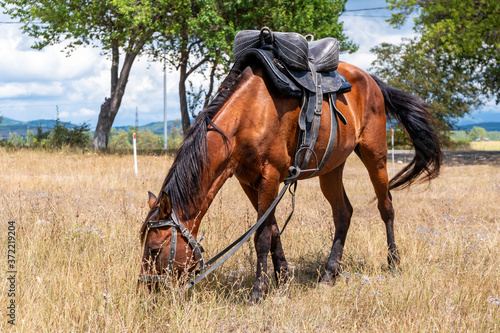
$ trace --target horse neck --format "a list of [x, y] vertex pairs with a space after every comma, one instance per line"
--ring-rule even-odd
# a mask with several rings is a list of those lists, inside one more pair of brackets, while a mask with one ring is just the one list
[[243, 76], [238, 86], [233, 93], [224, 103], [212, 120], [215, 125], [224, 133], [226, 139], [219, 133], [209, 127], [206, 134], [207, 146], [206, 166], [202, 178], [202, 185], [197, 196], [195, 205], [188, 211], [184, 211], [184, 220], [191, 229], [194, 235], [197, 233], [201, 220], [210, 206], [215, 196], [229, 177], [233, 175], [237, 166], [237, 162], [232, 157], [234, 151], [239, 149], [237, 137], [239, 132], [240, 125], [245, 113], [252, 111], [255, 101], [255, 92], [251, 90], [253, 74], [251, 71], [247, 70], [240, 74]]

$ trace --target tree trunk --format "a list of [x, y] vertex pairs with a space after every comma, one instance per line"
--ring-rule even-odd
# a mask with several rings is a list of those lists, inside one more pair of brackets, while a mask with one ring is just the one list
[[187, 133], [190, 126], [190, 121], [187, 103], [186, 87], [185, 85], [187, 77], [187, 70], [188, 58], [189, 54], [186, 52], [181, 52], [180, 74], [179, 83], [179, 97], [181, 113], [182, 127], [184, 138]]
[[130, 72], [133, 62], [138, 53], [136, 52], [131, 52], [126, 54], [125, 59], [119, 78], [118, 77], [118, 47], [112, 48], [113, 55], [111, 73], [111, 85], [112, 89], [110, 98], [105, 98], [105, 102], [102, 104], [92, 145], [94, 149], [103, 150], [107, 149], [111, 128], [120, 106], [123, 97]]

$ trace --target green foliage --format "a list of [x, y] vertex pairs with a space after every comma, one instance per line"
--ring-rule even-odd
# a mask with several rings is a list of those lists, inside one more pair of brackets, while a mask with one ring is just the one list
[[487, 134], [488, 138], [493, 141], [500, 141], [500, 131], [488, 131]]
[[7, 141], [9, 145], [17, 147], [19, 147], [23, 146], [25, 142], [23, 137], [18, 134], [14, 132], [10, 132], [12, 133], [9, 133], [9, 137]]
[[127, 149], [131, 149], [132, 148], [132, 144], [129, 138], [128, 132], [125, 131], [121, 129], [117, 131], [114, 127], [111, 131], [109, 140], [108, 147], [109, 148], [113, 150]]
[[175, 120], [175, 122], [167, 136], [168, 146], [169, 151], [171, 150], [175, 150], [175, 151], [181, 146], [183, 139], [183, 135], [182, 131], [179, 126], [180, 122], [179, 120]]
[[37, 126], [37, 134], [34, 136], [32, 130], [28, 132], [30, 139], [30, 147], [38, 148], [55, 149], [67, 148], [76, 149], [84, 149], [90, 147], [92, 134], [91, 134], [89, 125], [85, 123], [72, 127], [68, 127], [67, 124], [62, 122], [57, 118], [53, 128], [48, 131], [43, 131], [41, 126]]
[[468, 77], [473, 81], [485, 98], [495, 97], [500, 103], [500, 51], [500, 2], [496, 0], [436, 0], [431, 2], [427, 0], [387, 0], [390, 4], [389, 8], [396, 12], [389, 22], [399, 28], [411, 13], [418, 12], [418, 18], [414, 19], [415, 25], [415, 31], [422, 35], [418, 40], [418, 48], [426, 55], [430, 54], [440, 72], [453, 76], [459, 73]]
[[488, 137], [487, 132], [484, 128], [474, 126], [470, 132], [469, 133], [469, 139], [472, 141], [483, 139]]
[[468, 139], [468, 135], [466, 131], [462, 130], [458, 131], [451, 131], [450, 134], [454, 140], [457, 140]]
[[421, 44], [421, 40], [415, 38], [399, 45], [384, 43], [372, 49], [377, 55], [377, 59], [372, 63], [374, 72], [380, 77], [396, 88], [413, 94], [421, 98], [432, 107], [431, 112], [439, 122], [439, 131], [447, 131], [454, 127], [457, 118], [462, 117], [470, 111], [471, 107], [479, 106], [481, 102], [479, 98], [480, 92], [471, 75], [456, 69], [454, 63], [435, 61], [441, 57], [433, 49], [425, 50]]
[[155, 134], [148, 130], [146, 131], [142, 131], [136, 134], [137, 142], [137, 148], [140, 149], [159, 149], [163, 148], [163, 137]]
[[[133, 147], [133, 133], [136, 132], [137, 151], [150, 152], [161, 152], [164, 148], [164, 144], [163, 135], [156, 135], [149, 130], [141, 131], [137, 131], [135, 127], [130, 127], [128, 131], [112, 129], [108, 146], [112, 152], [123, 152], [130, 153]], [[175, 120], [175, 124], [168, 134], [168, 151], [174, 153], [180, 147], [183, 138], [181, 130], [179, 128], [180, 120]]]
[[[413, 145], [409, 137], [405, 131], [398, 126], [400, 125], [395, 125], [394, 128], [394, 145], [395, 149], [413, 149]], [[388, 148], [391, 149], [392, 142], [391, 131], [392, 130], [388, 130], [386, 134]]]
[[25, 137], [26, 145], [29, 147], [33, 145], [35, 138], [34, 132], [32, 130], [28, 130]]

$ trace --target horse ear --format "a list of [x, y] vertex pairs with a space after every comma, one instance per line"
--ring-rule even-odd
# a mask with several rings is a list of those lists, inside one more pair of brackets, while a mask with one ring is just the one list
[[155, 203], [157, 198], [156, 197], [152, 192], [148, 191], [149, 199], [148, 203], [151, 210], [154, 206], [154, 202]]
[[171, 202], [169, 197], [165, 194], [163, 192], [163, 195], [161, 195], [160, 206], [160, 213], [163, 213], [165, 216], [169, 216], [171, 214], [172, 210]]

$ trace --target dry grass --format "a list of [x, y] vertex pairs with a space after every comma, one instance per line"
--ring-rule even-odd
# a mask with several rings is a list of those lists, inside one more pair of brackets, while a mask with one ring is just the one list
[[[139, 163], [140, 177], [134, 177], [131, 156], [74, 155], [36, 152], [8, 152], [0, 150], [2, 169], [0, 176], [0, 219], [2, 226], [0, 252], [4, 257], [3, 266], [7, 271], [7, 220], [17, 221], [17, 323], [14, 330], [26, 332], [64, 331], [151, 332], [171, 331], [232, 332], [266, 331], [279, 332], [382, 331], [386, 332], [463, 331], [494, 332], [500, 329], [500, 168], [489, 166], [450, 167], [444, 169], [441, 177], [430, 184], [418, 186], [406, 191], [393, 193], [396, 212], [396, 237], [402, 256], [402, 263], [398, 272], [388, 271], [386, 260], [385, 229], [372, 200], [374, 196], [366, 171], [357, 158], [350, 158], [345, 173], [346, 188], [355, 210], [344, 254], [345, 271], [334, 287], [318, 285], [316, 281], [329, 253], [333, 232], [330, 209], [320, 192], [317, 179], [299, 183], [296, 213], [283, 237], [284, 249], [294, 274], [293, 280], [281, 288], [272, 288], [267, 298], [255, 306], [246, 303], [253, 279], [255, 258], [251, 241], [206, 281], [186, 295], [166, 290], [155, 295], [137, 293], [135, 288], [141, 250], [137, 235], [140, 221], [147, 212], [147, 189], [157, 193], [172, 159], [165, 157], [141, 157]], [[202, 224], [203, 243], [209, 255], [224, 247], [255, 221], [256, 215], [235, 180], [230, 180], [218, 195]], [[1, 331], [11, 328], [6, 319], [7, 281], [3, 279], [0, 285]], [[282, 219], [290, 207], [289, 198], [279, 205], [277, 216]]]
[[471, 150], [491, 151], [499, 151], [500, 149], [500, 141], [475, 141], [469, 143]]

